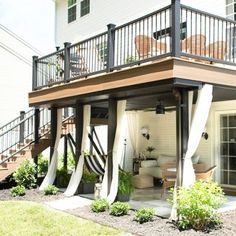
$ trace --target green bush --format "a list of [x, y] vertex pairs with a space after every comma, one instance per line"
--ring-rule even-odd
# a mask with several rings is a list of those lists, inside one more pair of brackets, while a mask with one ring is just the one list
[[[75, 169], [75, 162], [72, 152], [68, 152], [67, 159], [67, 167], [68, 171], [71, 171]], [[59, 156], [58, 169], [60, 169], [64, 168], [64, 154], [63, 154]]]
[[140, 208], [140, 209], [136, 211], [135, 216], [135, 220], [141, 224], [149, 221], [152, 221], [155, 214], [155, 210], [152, 208]]
[[97, 199], [93, 201], [91, 205], [91, 209], [92, 211], [97, 213], [106, 211], [107, 208], [108, 210], [109, 204], [106, 199]]
[[[177, 222], [177, 226], [181, 229], [187, 229], [192, 228], [196, 230], [204, 230], [208, 227], [220, 224], [220, 219], [218, 213], [217, 215], [216, 209], [225, 202], [224, 194], [221, 187], [216, 183], [212, 181], [202, 182], [204, 181], [196, 181], [191, 188], [182, 187], [177, 190], [177, 215], [178, 217]], [[172, 204], [173, 202], [173, 196], [172, 198]]]
[[128, 172], [121, 170], [119, 172], [119, 181], [118, 190], [118, 194], [126, 194], [130, 195], [133, 191], [134, 189], [132, 181], [132, 174]]
[[21, 185], [28, 189], [34, 188], [36, 185], [36, 177], [35, 179], [36, 172], [36, 168], [35, 164], [28, 160], [25, 160], [15, 172], [14, 171], [13, 177], [17, 185]]
[[130, 208], [130, 207], [128, 203], [118, 202], [120, 201], [113, 203], [110, 208], [110, 215], [118, 216], [127, 215]]
[[98, 177], [94, 172], [90, 172], [85, 168], [84, 167], [82, 178], [82, 182], [87, 183], [96, 182], [98, 178]]
[[45, 175], [47, 173], [48, 169], [48, 160], [41, 155], [39, 155], [38, 162], [38, 174], [41, 175]]
[[25, 187], [20, 185], [19, 186], [13, 187], [11, 189], [11, 196], [15, 197], [18, 196], [24, 196], [25, 194]]
[[43, 189], [45, 195], [56, 195], [57, 194], [59, 190], [56, 186], [52, 185], [48, 185], [45, 189], [44, 187], [44, 191]]
[[68, 184], [70, 179], [70, 175], [69, 175], [67, 170], [63, 168], [58, 170], [57, 171], [57, 185], [61, 187], [67, 187]]

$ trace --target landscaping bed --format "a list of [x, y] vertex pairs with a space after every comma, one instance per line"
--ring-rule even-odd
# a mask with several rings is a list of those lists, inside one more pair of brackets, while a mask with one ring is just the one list
[[136, 235], [145, 235], [152, 236], [161, 235], [165, 236], [180, 235], [186, 235], [190, 236], [199, 235], [220, 235], [218, 236], [225, 235], [236, 235], [236, 220], [235, 222], [236, 215], [236, 211], [232, 211], [228, 212], [222, 214], [223, 224], [220, 228], [212, 230], [208, 232], [201, 232], [193, 230], [179, 231], [172, 223], [169, 219], [163, 219], [159, 217], [154, 217], [154, 221], [141, 224], [133, 220], [134, 218], [134, 211], [129, 211], [129, 214], [124, 216], [118, 217], [112, 216], [107, 212], [95, 213], [90, 210], [90, 207], [85, 207], [72, 210], [68, 210], [67, 212], [85, 219], [89, 219], [101, 224], [114, 227], [119, 228]]
[[39, 190], [37, 187], [36, 189], [34, 189], [26, 190], [26, 194], [23, 196], [12, 197], [11, 194], [10, 189], [8, 189], [0, 190], [0, 200], [3, 201], [15, 200], [30, 201], [41, 203], [60, 199], [65, 198], [65, 196], [61, 193], [63, 192], [59, 192], [55, 195], [44, 195], [44, 192]]
[[[236, 235], [236, 210], [227, 212], [222, 214], [223, 224], [215, 229], [209, 229], [208, 232], [204, 232], [192, 230], [180, 231], [178, 229], [169, 219], [165, 219], [155, 216], [153, 221], [141, 224], [135, 221], [134, 220], [134, 211], [130, 210], [127, 215], [119, 217], [114, 216], [110, 215], [108, 211], [97, 213], [91, 211], [90, 207], [86, 206], [86, 207], [79, 208], [72, 210], [68, 210], [67, 213], [77, 216], [82, 218], [91, 220], [100, 224], [118, 228], [131, 233], [135, 235], [146, 235], [150, 236], [155, 235], [164, 235], [168, 236], [173, 235], [210, 235]], [[31, 201], [41, 203], [61, 199], [66, 197], [60, 192], [55, 195], [44, 195], [44, 192], [37, 189], [26, 190], [26, 195], [19, 197], [12, 197], [9, 189], [0, 190], [0, 201], [18, 200], [21, 201]]]

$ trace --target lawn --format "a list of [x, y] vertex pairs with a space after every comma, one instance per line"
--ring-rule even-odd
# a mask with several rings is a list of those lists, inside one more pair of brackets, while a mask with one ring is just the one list
[[83, 219], [64, 213], [56, 211], [36, 203], [15, 201], [8, 201], [6, 202], [0, 202], [0, 235], [9, 236], [32, 236], [39, 236], [37, 235], [46, 236], [80, 236], [111, 235], [129, 235], [122, 231], [97, 224], [97, 223]]

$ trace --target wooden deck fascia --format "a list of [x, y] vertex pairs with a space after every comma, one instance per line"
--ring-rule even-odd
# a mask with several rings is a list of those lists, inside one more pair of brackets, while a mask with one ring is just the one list
[[169, 58], [164, 60], [155, 62], [148, 64], [139, 66], [135, 66], [131, 68], [110, 73], [79, 80], [45, 89], [29, 93], [29, 105], [32, 106], [53, 103], [65, 99], [69, 99], [78, 96], [92, 96], [97, 93], [104, 94], [111, 90], [124, 89], [132, 88], [132, 86], [140, 86], [141, 89], [144, 84], [161, 81], [173, 78], [180, 78], [184, 80], [189, 80], [213, 84], [236, 87], [236, 71], [234, 70], [207, 64], [200, 63], [173, 58]]

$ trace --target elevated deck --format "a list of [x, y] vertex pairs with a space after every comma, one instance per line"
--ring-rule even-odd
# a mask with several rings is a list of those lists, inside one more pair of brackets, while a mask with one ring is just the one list
[[[75, 44], [65, 43], [65, 48], [40, 58], [34, 57], [33, 78], [32, 91], [29, 95], [29, 106], [45, 105], [49, 106], [62, 106], [73, 105], [77, 101], [86, 103], [102, 101], [114, 96], [118, 98], [154, 93], [171, 91], [175, 86], [198, 85], [205, 83], [235, 87], [236, 82], [236, 46], [235, 37], [236, 21], [231, 20], [207, 13], [181, 4], [174, 0], [172, 4], [149, 14], [120, 26], [109, 24], [107, 31]], [[164, 90], [156, 87], [164, 84], [169, 84]]]

